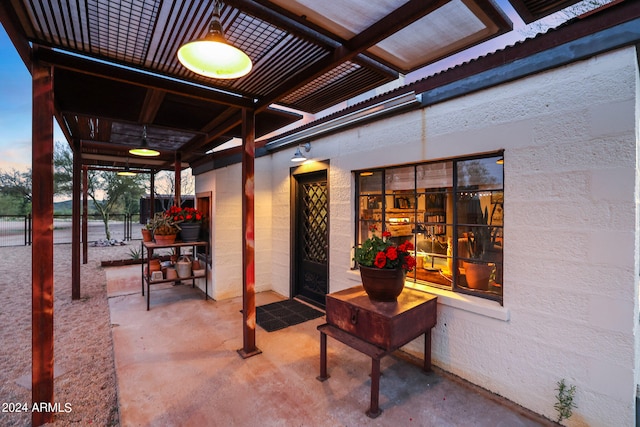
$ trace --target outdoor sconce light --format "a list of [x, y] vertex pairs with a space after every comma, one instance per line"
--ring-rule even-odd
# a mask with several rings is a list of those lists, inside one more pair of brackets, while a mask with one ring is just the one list
[[501, 165], [505, 164], [504, 163], [504, 159], [505, 158], [501, 157], [500, 158], [496, 160], [496, 164]]
[[150, 157], [157, 156], [161, 153], [159, 151], [149, 148], [147, 139], [146, 124], [143, 128], [143, 133], [141, 145], [137, 148], [131, 149], [130, 148], [129, 153], [137, 156]]
[[220, 79], [232, 79], [241, 77], [249, 73], [252, 68], [252, 62], [248, 55], [241, 50], [228, 43], [224, 35], [220, 19], [219, 2], [215, 1], [214, 10], [207, 35], [203, 38], [188, 42], [180, 47], [177, 53], [178, 58], [182, 65], [193, 72], [203, 76]]
[[117, 175], [122, 176], [133, 176], [137, 175], [136, 173], [130, 170], [129, 166], [129, 162], [128, 157], [125, 168], [125, 169], [118, 172], [117, 171]]
[[310, 142], [308, 142], [303, 145], [298, 145], [298, 146], [295, 153], [291, 159], [292, 162], [302, 162], [308, 159], [307, 158], [301, 151], [302, 146], [307, 154], [311, 149]]

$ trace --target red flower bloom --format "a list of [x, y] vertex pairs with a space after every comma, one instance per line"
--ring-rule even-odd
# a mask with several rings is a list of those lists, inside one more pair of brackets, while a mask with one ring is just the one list
[[378, 268], [384, 268], [384, 267], [386, 263], [386, 258], [387, 258], [384, 252], [378, 252], [378, 253], [375, 258], [374, 265]]
[[[381, 238], [374, 233], [359, 246], [355, 250], [354, 260], [361, 266], [383, 269], [402, 269], [406, 272], [412, 271], [416, 264], [416, 260], [411, 254], [414, 249], [414, 245], [410, 241], [406, 241], [399, 245], [386, 238], [391, 236], [390, 232], [384, 231]], [[376, 230], [376, 224], [371, 224], [369, 228], [372, 230]]]
[[405, 258], [405, 264], [402, 266], [405, 270], [410, 271], [416, 266], [416, 261], [414, 257], [410, 255], [407, 255]]
[[187, 207], [181, 208], [174, 205], [164, 212], [164, 215], [168, 217], [173, 219], [174, 222], [178, 223], [188, 222], [200, 222], [204, 219], [204, 215], [196, 209], [191, 207]]
[[392, 246], [387, 249], [386, 254], [389, 259], [389, 260], [393, 261], [397, 259], [398, 257], [397, 248]]

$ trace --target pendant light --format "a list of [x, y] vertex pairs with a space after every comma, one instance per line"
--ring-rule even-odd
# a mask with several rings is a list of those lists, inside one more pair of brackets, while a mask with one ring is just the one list
[[252, 68], [251, 59], [241, 50], [229, 44], [224, 36], [220, 19], [219, 3], [217, 0], [214, 4], [214, 10], [207, 35], [203, 38], [188, 42], [180, 47], [177, 54], [179, 61], [188, 69], [198, 74], [208, 77], [220, 79], [232, 79], [241, 77], [249, 73]]
[[118, 172], [117, 171], [117, 175], [122, 176], [136, 176], [137, 174], [129, 169], [129, 159], [127, 158], [125, 169]]
[[146, 124], [143, 128], [143, 133], [141, 145], [139, 147], [129, 150], [129, 153], [138, 156], [148, 157], [157, 156], [161, 153], [156, 150], [149, 148], [147, 137]]

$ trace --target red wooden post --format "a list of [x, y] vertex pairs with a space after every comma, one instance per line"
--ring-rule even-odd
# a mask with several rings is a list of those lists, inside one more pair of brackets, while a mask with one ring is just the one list
[[174, 167], [175, 175], [174, 204], [175, 206], [180, 207], [181, 205], [181, 157], [180, 153], [176, 152], [175, 157], [175, 162]]
[[82, 166], [82, 175], [83, 207], [82, 224], [83, 260], [83, 264], [87, 264], [88, 260], [88, 166]]
[[242, 113], [243, 133], [242, 174], [243, 197], [242, 202], [243, 234], [243, 347], [239, 352], [244, 359], [261, 353], [255, 343], [256, 314], [255, 303], [255, 264], [254, 199], [254, 171], [255, 149], [255, 114], [253, 110], [243, 109]]
[[[53, 405], [54, 379], [54, 345], [53, 312], [54, 308], [53, 253], [53, 120], [54, 113], [53, 102], [53, 80], [51, 68], [34, 61], [31, 69], [33, 94], [32, 105], [32, 183], [34, 191], [32, 197], [33, 228], [32, 264], [32, 404], [48, 403]], [[53, 412], [45, 412], [33, 411], [32, 416], [32, 425], [37, 426], [54, 421]]]
[[152, 168], [150, 171], [150, 202], [149, 215], [149, 219], [153, 219], [153, 218], [155, 214], [155, 172]]
[[82, 173], [80, 142], [74, 140], [73, 149], [73, 166], [72, 189], [72, 300], [76, 300], [80, 299], [80, 291], [81, 287], [80, 276], [80, 235], [81, 231], [80, 204], [80, 199], [81, 171]]

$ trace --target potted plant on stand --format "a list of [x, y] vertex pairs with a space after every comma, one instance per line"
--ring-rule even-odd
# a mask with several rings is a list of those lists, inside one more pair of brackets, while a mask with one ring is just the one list
[[151, 242], [153, 239], [153, 225], [149, 222], [141, 229], [142, 237], [144, 242]]
[[156, 213], [150, 223], [153, 228], [154, 241], [158, 244], [172, 244], [175, 242], [177, 235], [181, 228], [176, 224], [172, 217], [169, 216], [164, 213]]
[[370, 299], [377, 301], [395, 301], [402, 291], [404, 287], [406, 273], [412, 271], [416, 264], [415, 258], [409, 253], [415, 248], [409, 240], [396, 246], [389, 240], [391, 233], [387, 231], [382, 232], [382, 238], [376, 235], [377, 228], [374, 224], [370, 229], [372, 236], [355, 249], [355, 259], [358, 263], [360, 270], [363, 286]]
[[191, 207], [184, 207], [172, 206], [169, 210], [165, 212], [167, 216], [171, 217], [176, 224], [179, 224], [181, 230], [180, 234], [182, 242], [194, 242], [199, 240], [201, 224], [204, 218], [204, 215], [196, 209]]
[[478, 226], [475, 226], [473, 231], [466, 233], [466, 247], [470, 260], [462, 262], [468, 287], [472, 289], [484, 290], [488, 290], [490, 277], [495, 274], [495, 265], [491, 259], [491, 255], [495, 246], [495, 236], [492, 232], [492, 227], [488, 225], [488, 211], [486, 207], [483, 214], [481, 211], [478, 215]]

